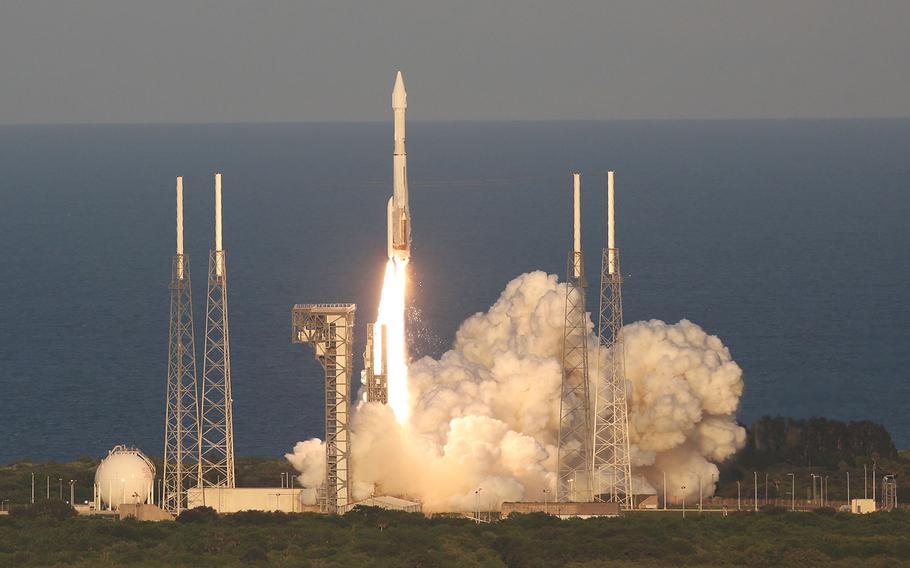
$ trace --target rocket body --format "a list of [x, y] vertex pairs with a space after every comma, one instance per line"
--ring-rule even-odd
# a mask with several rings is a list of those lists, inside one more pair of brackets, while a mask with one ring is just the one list
[[392, 94], [392, 106], [394, 117], [393, 185], [393, 194], [388, 203], [387, 219], [388, 225], [388, 257], [403, 262], [408, 261], [410, 256], [411, 236], [410, 215], [408, 199], [407, 174], [407, 164], [405, 124], [406, 118], [407, 96], [402, 75], [398, 72]]

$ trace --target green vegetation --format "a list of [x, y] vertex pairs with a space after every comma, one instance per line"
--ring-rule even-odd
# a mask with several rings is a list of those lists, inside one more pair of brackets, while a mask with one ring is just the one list
[[[12, 508], [30, 503], [31, 493], [32, 473], [35, 473], [35, 491], [36, 501], [46, 499], [49, 495], [51, 500], [70, 500], [69, 480], [76, 480], [74, 487], [75, 503], [90, 502], [93, 494], [92, 487], [95, 473], [99, 460], [88, 458], [81, 458], [74, 461], [62, 463], [50, 462], [40, 464], [29, 461], [24, 461], [0, 466], [0, 500], [4, 509], [8, 506]], [[235, 469], [238, 487], [278, 487], [282, 482], [281, 474], [294, 471], [285, 459], [277, 458], [263, 458], [248, 457], [237, 459]], [[160, 458], [153, 458], [159, 478], [162, 470]]]
[[[829, 476], [829, 499], [844, 499], [846, 471], [851, 473], [851, 496], [862, 496], [862, 467], [876, 462], [878, 474], [897, 474], [901, 496], [910, 477], [910, 451], [897, 452], [886, 430], [867, 421], [848, 424], [821, 419], [799, 420], [766, 417], [751, 427], [747, 447], [722, 467], [718, 494], [735, 499], [739, 480], [744, 500], [753, 495], [753, 471], [759, 472], [759, 496], [764, 499], [764, 474], [769, 478], [769, 503], [758, 512], [688, 512], [685, 520], [679, 510], [630, 512], [620, 519], [560, 520], [541, 514], [516, 516], [501, 522], [476, 524], [460, 516], [425, 516], [362, 507], [342, 517], [253, 511], [221, 516], [205, 507], [184, 512], [175, 522], [148, 523], [97, 517], [78, 517], [59, 497], [62, 478], [64, 501], [69, 498], [68, 479], [76, 479], [76, 502], [90, 500], [96, 460], [82, 459], [66, 463], [35, 464], [28, 462], [0, 466], [0, 502], [11, 501], [12, 514], [0, 517], [0, 568], [8, 566], [220, 566], [508, 566], [512, 567], [593, 566], [654, 567], [677, 566], [781, 566], [785, 567], [910, 566], [910, 509], [855, 516], [829, 508], [794, 513], [789, 511], [789, 472], [797, 475], [797, 500], [804, 499], [811, 485], [810, 474]], [[290, 468], [283, 459], [239, 458], [236, 467], [238, 486], [278, 486]], [[32, 471], [36, 480], [36, 505], [29, 506]], [[48, 477], [51, 500], [46, 499]]]
[[54, 500], [59, 500], [61, 493], [64, 500], [68, 501], [70, 494], [69, 480], [76, 480], [74, 487], [75, 499], [77, 503], [92, 500], [92, 484], [98, 462], [89, 458], [81, 458], [75, 461], [64, 463], [51, 462], [39, 464], [27, 461], [0, 466], [0, 501], [8, 501], [13, 509], [16, 505], [29, 503], [31, 499], [32, 472], [35, 474], [35, 492], [36, 500], [46, 499], [48, 495]]
[[503, 522], [478, 525], [464, 518], [434, 517], [364, 508], [341, 517], [253, 512], [221, 516], [198, 511], [175, 523], [145, 523], [95, 518], [66, 518], [27, 515], [24, 510], [0, 520], [0, 566], [182, 566], [217, 567], [250, 566], [513, 566], [517, 567], [600, 566], [648, 567], [667, 566], [833, 566], [898, 566], [910, 564], [910, 513], [902, 511], [861, 516], [826, 511], [801, 513], [777, 511], [723, 515], [689, 513], [685, 519], [678, 513], [638, 512], [620, 518], [561, 521], [541, 514], [515, 516]]
[[746, 447], [727, 462], [720, 466], [720, 480], [717, 495], [735, 499], [737, 495], [737, 481], [741, 484], [742, 498], [751, 500], [754, 493], [754, 472], [758, 472], [758, 490], [760, 502], [764, 502], [766, 473], [768, 477], [768, 500], [780, 504], [790, 504], [792, 484], [788, 473], [796, 474], [796, 502], [808, 499], [811, 493], [812, 475], [827, 477], [828, 498], [832, 501], [847, 501], [846, 477], [850, 473], [850, 498], [863, 498], [864, 465], [868, 476], [868, 496], [872, 497], [872, 476], [874, 463], [878, 479], [877, 497], [881, 495], [881, 477], [885, 474], [895, 474], [898, 485], [898, 495], [902, 495], [910, 486], [910, 451], [898, 452], [887, 430], [883, 427], [868, 421], [844, 422], [822, 418], [798, 419], [775, 417], [764, 417], [749, 427]]

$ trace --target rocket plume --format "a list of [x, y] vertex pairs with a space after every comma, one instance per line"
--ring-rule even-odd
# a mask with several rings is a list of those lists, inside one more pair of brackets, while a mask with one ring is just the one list
[[[492, 307], [467, 319], [459, 328], [452, 348], [437, 359], [426, 357], [412, 363], [399, 378], [410, 401], [405, 418], [385, 404], [362, 403], [352, 421], [353, 498], [364, 499], [373, 493], [419, 498], [425, 511], [497, 510], [503, 501], [544, 500], [544, 489], [552, 499], [555, 490], [565, 288], [554, 276], [539, 271], [521, 275], [510, 282]], [[743, 389], [742, 372], [720, 339], [685, 319], [673, 325], [652, 319], [623, 327], [631, 450], [636, 492], [654, 493], [666, 472], [671, 501], [682, 497], [679, 487], [686, 486], [686, 498], [698, 494], [698, 479], [705, 495], [713, 495], [719, 464], [745, 445], [745, 432], [734, 419]], [[315, 502], [315, 488], [324, 479], [325, 453], [322, 441], [314, 439], [299, 443], [287, 457], [298, 471], [306, 502]], [[600, 346], [588, 321], [589, 376], [608, 367], [610, 350]], [[392, 285], [384, 286], [383, 302]]]
[[408, 261], [391, 258], [387, 262], [376, 324], [377, 329], [385, 330], [388, 369], [382, 369], [382, 341], [375, 342], [373, 358], [378, 373], [387, 373], [388, 404], [392, 409], [399, 425], [407, 423], [410, 415], [408, 389], [408, 368], [405, 326], [405, 301]]

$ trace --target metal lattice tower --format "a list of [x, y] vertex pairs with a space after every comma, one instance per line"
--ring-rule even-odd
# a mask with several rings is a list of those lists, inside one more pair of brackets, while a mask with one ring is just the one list
[[884, 475], [882, 483], [882, 510], [893, 510], [898, 507], [897, 492], [897, 483], [895, 475]]
[[388, 397], [387, 372], [387, 341], [386, 326], [380, 326], [379, 342], [380, 352], [380, 366], [375, 366], [375, 349], [376, 345], [375, 330], [375, 323], [367, 323], [367, 341], [364, 356], [364, 373], [363, 382], [366, 387], [366, 401], [371, 402], [379, 402], [387, 405]]
[[313, 345], [317, 359], [323, 367], [325, 374], [325, 417], [326, 467], [324, 513], [344, 513], [351, 500], [351, 465], [349, 460], [350, 444], [350, 432], [348, 427], [349, 409], [349, 385], [353, 370], [353, 329], [356, 308], [355, 304], [298, 304], [292, 308], [292, 343], [309, 343]]
[[580, 210], [580, 174], [576, 172], [574, 176], [574, 249], [568, 255], [566, 290], [560, 411], [557, 473], [557, 500], [562, 502], [573, 501], [589, 502], [593, 500], [592, 473], [591, 427], [587, 343], [586, 281], [584, 275], [584, 261], [581, 243]]
[[197, 485], [199, 469], [199, 409], [197, 403], [197, 382], [191, 281], [188, 256], [183, 253], [183, 195], [182, 178], [177, 177], [177, 251], [173, 259], [170, 286], [170, 311], [165, 433], [163, 467], [163, 486], [162, 503], [165, 510], [178, 515], [186, 507], [186, 490]]
[[595, 500], [616, 502], [627, 509], [632, 507], [632, 484], [624, 359], [624, 345], [622, 336], [623, 316], [621, 289], [622, 281], [619, 259], [619, 250], [615, 244], [615, 229], [613, 171], [608, 173], [608, 193], [607, 197], [608, 221], [607, 247], [603, 249], [601, 272], [598, 337], [600, 345], [607, 348], [608, 356], [607, 367], [597, 374], [596, 385], [594, 423], [594, 450]]
[[235, 487], [234, 447], [233, 436], [230, 350], [228, 316], [227, 276], [225, 255], [222, 242], [221, 174], [215, 174], [215, 249], [210, 251], [206, 319], [206, 327], [201, 404], [200, 487]]

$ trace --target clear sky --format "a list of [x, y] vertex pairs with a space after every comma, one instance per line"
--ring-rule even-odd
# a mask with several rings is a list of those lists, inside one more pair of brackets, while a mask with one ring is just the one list
[[409, 93], [410, 117], [424, 120], [694, 118], [910, 117], [910, 0], [576, 0], [0, 0], [0, 123], [119, 122], [199, 122], [388, 120], [394, 70], [403, 69]]

